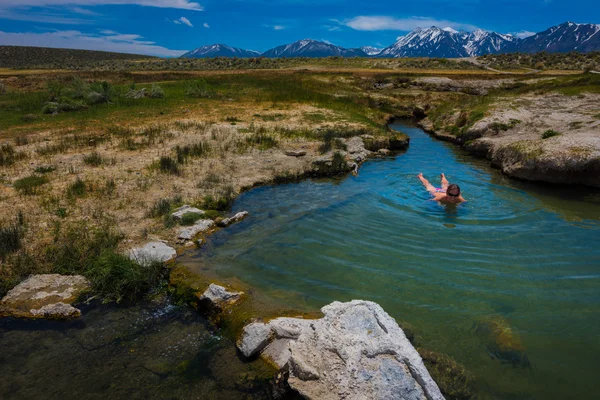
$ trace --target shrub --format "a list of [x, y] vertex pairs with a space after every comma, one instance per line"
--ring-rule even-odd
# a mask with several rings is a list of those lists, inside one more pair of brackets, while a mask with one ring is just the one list
[[255, 147], [261, 150], [266, 150], [275, 147], [277, 147], [278, 143], [277, 139], [270, 135], [260, 132], [253, 134], [245, 139], [246, 143], [251, 146]]
[[4, 261], [7, 255], [13, 253], [17, 251], [21, 248], [21, 230], [19, 226], [15, 223], [4, 227], [0, 227], [0, 260]]
[[7, 166], [11, 165], [16, 161], [20, 160], [26, 157], [25, 153], [16, 152], [12, 146], [8, 144], [2, 144], [0, 147], [0, 166]]
[[90, 90], [86, 97], [88, 102], [92, 104], [110, 103], [115, 93], [114, 89], [111, 84], [105, 81], [100, 82], [96, 82], [90, 85]]
[[184, 226], [190, 226], [192, 225], [201, 218], [202, 218], [202, 214], [198, 213], [189, 212], [184, 214], [183, 214], [180, 220], [180, 224]]
[[202, 79], [191, 82], [186, 89], [186, 95], [197, 98], [210, 98], [215, 97], [216, 93], [212, 87], [203, 79]]
[[162, 156], [159, 161], [159, 168], [161, 172], [166, 173], [172, 174], [176, 175], [180, 173], [180, 170], [178, 164], [176, 160], [168, 156]]
[[29, 142], [28, 137], [26, 136], [18, 136], [16, 137], [15, 138], [15, 142], [16, 146], [23, 146], [28, 144]]
[[41, 176], [36, 175], [32, 175], [15, 181], [14, 186], [15, 190], [21, 194], [26, 195], [33, 195], [37, 194], [39, 187], [49, 182], [48, 178]]
[[148, 97], [153, 98], [163, 98], [165, 97], [165, 93], [163, 89], [159, 86], [155, 84], [153, 84], [148, 94]]
[[153, 206], [149, 212], [149, 216], [153, 217], [157, 217], [169, 214], [171, 210], [172, 202], [170, 199], [159, 199]]
[[90, 154], [83, 157], [83, 160], [85, 164], [92, 166], [99, 166], [103, 164], [104, 160], [100, 154], [96, 151], [95, 151]]
[[177, 159], [178, 163], [183, 164], [188, 157], [200, 157], [204, 155], [209, 153], [211, 149], [209, 143], [205, 142], [199, 142], [194, 144], [182, 146], [176, 146], [175, 149], [177, 155]]
[[208, 219], [212, 219], [213, 220], [217, 218], [222, 217], [222, 213], [220, 211], [216, 210], [205, 210], [205, 212], [203, 216], [204, 217]]
[[552, 130], [548, 130], [544, 132], [541, 137], [543, 138], [541, 139], [545, 139], [560, 135], [560, 133], [556, 131]]
[[142, 265], [130, 259], [125, 255], [118, 253], [113, 249], [106, 249], [99, 256], [84, 273], [90, 280], [95, 291], [104, 297], [104, 301], [115, 301], [118, 303], [124, 300], [131, 301], [139, 298], [145, 294], [159, 283], [165, 275], [165, 268], [163, 263], [159, 262], [154, 262], [147, 265]]
[[39, 167], [35, 167], [35, 170], [33, 170], [39, 174], [45, 174], [56, 171], [56, 167], [53, 165], [40, 165]]
[[82, 197], [86, 195], [87, 191], [87, 185], [82, 179], [78, 177], [72, 184], [68, 186], [67, 191], [67, 195], [69, 198]]

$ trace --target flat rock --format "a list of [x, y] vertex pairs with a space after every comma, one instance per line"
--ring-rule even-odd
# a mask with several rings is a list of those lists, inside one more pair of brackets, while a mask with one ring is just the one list
[[209, 219], [201, 220], [197, 221], [194, 225], [189, 227], [181, 228], [178, 233], [178, 239], [183, 240], [191, 240], [199, 233], [207, 231], [215, 225], [214, 221]]
[[241, 353], [246, 357], [251, 357], [262, 351], [269, 343], [272, 336], [271, 328], [268, 324], [255, 322], [245, 326], [241, 336], [237, 343], [237, 346]]
[[288, 365], [290, 375], [288, 381], [290, 387], [308, 399], [416, 399], [441, 400], [443, 396], [424, 365], [421, 358], [396, 322], [377, 303], [355, 300], [347, 303], [335, 302], [322, 308], [323, 318], [316, 320], [309, 320], [290, 318], [279, 318], [266, 323], [254, 323], [245, 327], [238, 346], [244, 355], [251, 356], [259, 353], [279, 366]]
[[210, 302], [213, 306], [221, 307], [232, 304], [236, 302], [240, 299], [244, 292], [235, 292], [229, 291], [225, 288], [219, 285], [211, 283], [205, 292], [200, 296], [199, 300], [206, 300]]
[[0, 316], [8, 316], [24, 318], [41, 318], [64, 319], [75, 318], [81, 316], [81, 311], [71, 305], [82, 293], [90, 288], [90, 283], [85, 277], [78, 275], [69, 276], [54, 274], [47, 274], [43, 275], [33, 275], [8, 292], [0, 303]]
[[204, 211], [194, 207], [192, 207], [188, 205], [183, 205], [185, 206], [180, 207], [177, 209], [171, 214], [174, 219], [178, 220], [182, 218], [184, 214], [190, 213], [194, 213], [202, 215], [205, 213]]
[[218, 226], [222, 227], [226, 227], [232, 224], [240, 221], [246, 218], [249, 214], [247, 211], [242, 211], [244, 212], [239, 212], [234, 215], [234, 216], [220, 220], [217, 224]]
[[139, 263], [145, 265], [154, 262], [166, 262], [176, 257], [177, 253], [175, 249], [162, 242], [150, 242], [139, 248], [134, 248], [129, 251], [129, 258]]
[[288, 150], [284, 153], [288, 156], [297, 157], [301, 157], [306, 155], [307, 153], [306, 151], [302, 150]]

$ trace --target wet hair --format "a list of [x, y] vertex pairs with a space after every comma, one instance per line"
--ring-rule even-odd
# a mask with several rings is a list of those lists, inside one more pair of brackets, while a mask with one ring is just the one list
[[459, 186], [455, 184], [450, 184], [447, 189], [446, 192], [448, 194], [457, 197], [460, 195], [461, 191]]

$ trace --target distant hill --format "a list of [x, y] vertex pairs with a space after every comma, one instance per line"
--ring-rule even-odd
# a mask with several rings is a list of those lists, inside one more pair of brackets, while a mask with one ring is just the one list
[[57, 68], [67, 68], [71, 65], [78, 65], [95, 62], [115, 60], [131, 60], [148, 59], [157, 58], [151, 56], [99, 51], [83, 50], [64, 49], [37, 47], [13, 46], [0, 46], [0, 68], [29, 68], [42, 67], [47, 68], [54, 65]]
[[201, 58], [224, 57], [231, 57], [244, 58], [259, 57], [262, 53], [255, 51], [251, 50], [247, 50], [236, 48], [222, 44], [212, 44], [214, 45], [209, 45], [198, 48], [182, 55], [181, 58]]
[[286, 45], [279, 46], [263, 53], [263, 57], [316, 57], [327, 57], [331, 56], [350, 57], [366, 57], [367, 55], [362, 49], [346, 49], [332, 44], [309, 39], [305, 39]]

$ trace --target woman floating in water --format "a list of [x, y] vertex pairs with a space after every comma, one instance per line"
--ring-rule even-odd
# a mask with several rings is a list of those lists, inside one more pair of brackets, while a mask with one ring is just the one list
[[458, 185], [449, 183], [442, 172], [441, 177], [441, 182], [442, 188], [435, 188], [428, 180], [424, 178], [422, 173], [418, 173], [418, 177], [426, 188], [431, 194], [434, 198], [433, 200], [446, 203], [453, 203], [458, 204], [466, 201], [461, 195], [460, 189]]

